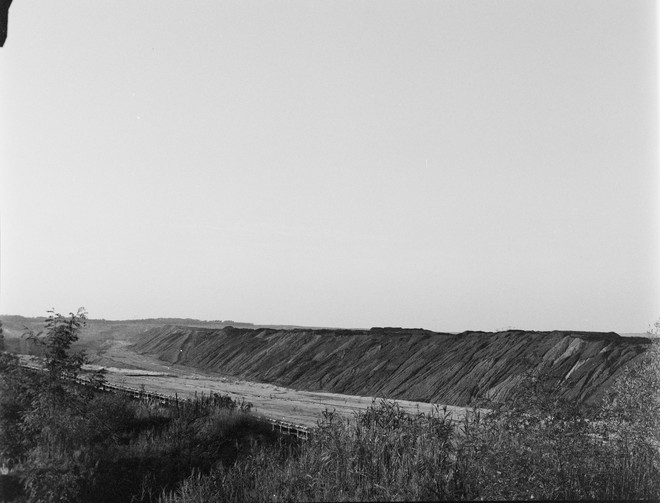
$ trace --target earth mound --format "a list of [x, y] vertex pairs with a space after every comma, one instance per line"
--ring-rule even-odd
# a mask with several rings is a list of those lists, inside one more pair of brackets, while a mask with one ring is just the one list
[[219, 329], [178, 326], [165, 326], [147, 330], [132, 348], [140, 353], [153, 355], [172, 364], [181, 364], [234, 376], [243, 379], [270, 383], [301, 390], [320, 391], [465, 406], [483, 398], [506, 400], [516, 386], [532, 372], [545, 370], [562, 383], [564, 397], [586, 404], [597, 402], [623, 368], [642, 354], [650, 345], [651, 339], [622, 337], [615, 333], [561, 331], [543, 332], [512, 330], [497, 333], [465, 332], [460, 334], [440, 333], [421, 329], [375, 328], [370, 330], [300, 329], [285, 330], [224, 327]]

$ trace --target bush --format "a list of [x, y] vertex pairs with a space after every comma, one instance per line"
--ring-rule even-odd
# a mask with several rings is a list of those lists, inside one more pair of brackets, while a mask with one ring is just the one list
[[395, 402], [381, 401], [354, 416], [350, 421], [332, 412], [325, 411], [310, 440], [259, 448], [254, 454], [238, 460], [233, 467], [218, 467], [206, 477], [196, 474], [186, 480], [176, 492], [162, 498], [162, 502], [233, 501], [262, 501], [266, 499], [277, 501], [348, 501], [357, 500], [376, 501], [410, 499], [414, 500], [445, 499], [454, 497], [456, 489], [450, 470], [454, 449], [451, 440], [453, 430], [446, 410], [437, 409], [431, 414], [407, 415]]
[[[71, 352], [71, 344], [77, 340], [79, 332], [85, 325], [85, 312], [81, 310], [67, 318], [53, 313], [47, 318], [44, 333], [25, 335], [44, 350], [46, 372], [38, 372], [20, 367], [16, 356], [0, 352], [0, 465], [12, 472], [2, 475], [2, 500], [22, 498], [28, 501], [106, 502], [155, 501], [163, 490], [171, 490], [194, 471], [205, 473], [218, 463], [232, 464], [242, 452], [275, 436], [268, 423], [249, 414], [251, 404], [215, 394], [180, 403], [175, 407], [164, 407], [158, 404], [132, 400], [126, 396], [95, 393], [93, 387], [80, 385], [75, 380], [85, 359], [84, 354]], [[96, 382], [103, 381], [103, 375], [96, 375]]]
[[69, 354], [69, 349], [83, 323], [53, 315], [44, 339], [50, 370], [43, 375], [21, 369], [12, 355], [0, 354], [0, 461], [20, 474], [26, 501], [169, 502], [256, 501], [376, 501], [466, 499], [651, 499], [660, 498], [660, 342], [655, 342], [645, 354], [621, 373], [598, 410], [585, 409], [561, 397], [561, 383], [549, 372], [531, 373], [508, 403], [490, 403], [491, 411], [484, 415], [475, 409], [460, 425], [452, 422], [446, 409], [435, 408], [431, 414], [407, 414], [394, 402], [382, 400], [348, 419], [326, 410], [307, 441], [275, 435], [268, 423], [249, 414], [250, 406], [218, 395], [202, 396], [170, 408], [117, 395], [98, 395], [72, 382], [84, 358]]
[[660, 454], [658, 438], [660, 431], [660, 407], [658, 403], [660, 388], [658, 343], [654, 343], [639, 361], [627, 368], [615, 383], [598, 411], [586, 411], [561, 398], [557, 384], [548, 373], [530, 377], [512, 402], [495, 407], [493, 413], [467, 425], [465, 439], [460, 451], [461, 476], [469, 487], [466, 496], [470, 498], [507, 499], [635, 499], [656, 498], [660, 496]]
[[432, 415], [407, 415], [394, 402], [380, 401], [349, 421], [327, 410], [308, 441], [303, 443], [262, 447], [231, 465], [218, 466], [207, 475], [195, 473], [180, 484], [177, 490], [161, 497], [162, 503], [176, 503], [224, 501], [361, 501], [513, 499], [656, 499], [660, 497], [660, 451], [658, 442], [660, 413], [658, 398], [660, 378], [657, 342], [644, 356], [620, 376], [599, 410], [585, 409], [561, 397], [560, 384], [548, 371], [530, 375], [509, 403], [494, 404], [491, 413], [483, 414], [474, 409], [461, 425], [453, 424], [444, 410], [436, 409]]

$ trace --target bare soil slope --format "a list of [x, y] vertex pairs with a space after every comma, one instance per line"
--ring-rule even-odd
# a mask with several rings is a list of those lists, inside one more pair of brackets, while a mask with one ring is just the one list
[[644, 352], [651, 341], [645, 338], [624, 338], [614, 333], [508, 331], [495, 333], [467, 332], [460, 334], [439, 333], [418, 329], [324, 330], [297, 329], [293, 330], [226, 328], [217, 329], [175, 326], [150, 329], [140, 336], [133, 349], [141, 353], [153, 355], [167, 362], [192, 366], [245, 379], [298, 389], [390, 398], [465, 406], [480, 398], [505, 399], [530, 370], [546, 368], [562, 380], [565, 396], [583, 403], [592, 403], [599, 399], [623, 367]]
[[[302, 328], [297, 326], [287, 325], [258, 325], [250, 323], [227, 320], [204, 321], [200, 320], [176, 318], [152, 318], [148, 319], [122, 320], [88, 319], [84, 328], [79, 335], [79, 339], [73, 346], [73, 350], [81, 350], [85, 352], [92, 362], [101, 365], [114, 365], [113, 360], [106, 357], [106, 353], [111, 350], [115, 341], [133, 341], [147, 330], [168, 325], [183, 325], [190, 327], [210, 328], [217, 329], [229, 326], [244, 328], [268, 328], [280, 330]], [[6, 349], [11, 352], [17, 353], [41, 355], [42, 350], [23, 335], [28, 331], [38, 333], [44, 329], [45, 317], [27, 317], [16, 315], [1, 315]]]

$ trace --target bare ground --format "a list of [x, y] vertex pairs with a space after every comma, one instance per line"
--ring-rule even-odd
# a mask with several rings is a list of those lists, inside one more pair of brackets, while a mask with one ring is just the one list
[[[94, 363], [108, 369], [107, 377], [108, 383], [119, 384], [138, 389], [144, 387], [145, 391], [188, 397], [212, 392], [229, 396], [238, 400], [242, 399], [252, 403], [254, 412], [271, 418], [278, 419], [306, 426], [316, 426], [318, 420], [325, 410], [334, 411], [346, 417], [352, 417], [355, 411], [366, 409], [378, 397], [366, 397], [333, 393], [300, 391], [263, 383], [251, 382], [179, 365], [169, 365], [159, 360], [130, 351], [130, 342], [118, 340], [108, 341], [103, 352]], [[421, 412], [429, 414], [435, 407], [428, 403], [397, 400], [398, 404], [407, 411], [413, 413]], [[453, 419], [460, 420], [465, 414], [466, 408], [447, 406], [447, 411], [451, 413]]]

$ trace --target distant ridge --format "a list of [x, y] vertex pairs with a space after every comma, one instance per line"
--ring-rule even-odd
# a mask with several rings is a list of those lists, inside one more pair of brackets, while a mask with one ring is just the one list
[[[147, 318], [133, 319], [113, 320], [100, 318], [96, 319], [92, 318], [88, 319], [88, 324], [123, 324], [132, 323], [136, 324], [159, 325], [205, 326], [217, 328], [221, 328], [227, 326], [233, 326], [239, 328], [261, 328], [284, 329], [296, 329], [300, 328], [309, 329], [327, 329], [336, 327], [321, 327], [294, 325], [262, 324], [246, 322], [239, 322], [231, 320], [202, 320], [190, 318], [176, 318], [160, 317], [158, 318]], [[28, 325], [45, 322], [46, 316], [33, 317], [18, 315], [0, 314], [0, 319], [3, 323], [18, 324], [22, 323]]]
[[625, 365], [635, 360], [648, 348], [651, 339], [640, 337], [625, 338], [613, 332], [550, 331], [540, 332], [513, 330], [492, 333], [469, 331], [458, 334], [433, 332], [428, 330], [391, 327], [375, 327], [369, 330], [237, 328], [233, 326], [215, 329], [171, 325], [152, 329], [140, 335], [134, 348], [138, 352], [154, 355], [165, 361], [215, 371], [249, 380], [266, 382], [298, 389], [403, 399], [463, 406], [486, 397], [502, 400], [510, 396], [513, 389], [532, 371], [548, 370], [561, 382], [564, 396], [584, 404], [597, 402]]
[[[279, 330], [309, 329], [314, 330], [336, 330], [331, 327], [312, 327], [293, 325], [257, 324], [246, 322], [238, 322], [231, 320], [201, 320], [189, 318], [151, 318], [116, 320], [99, 319], [89, 318], [87, 322], [87, 327], [80, 334], [81, 340], [93, 339], [98, 333], [103, 333], [113, 338], [119, 338], [123, 335], [131, 337], [152, 328], [171, 325], [216, 329], [230, 326], [238, 328], [260, 329], [265, 328]], [[19, 338], [28, 328], [38, 332], [44, 328], [45, 316], [33, 317], [18, 315], [0, 315], [0, 319], [3, 323], [4, 336], [8, 338]]]

